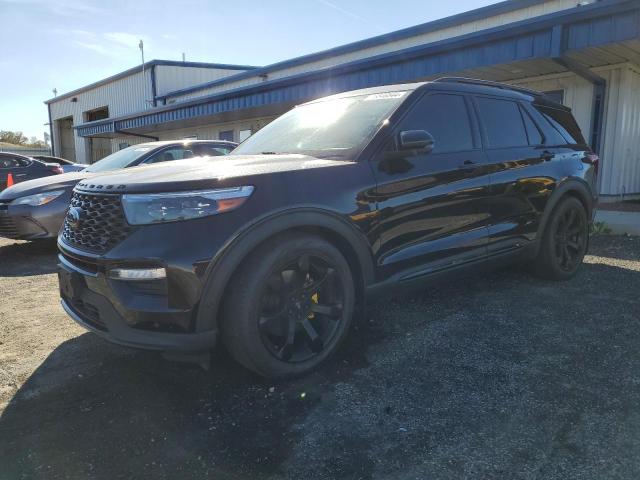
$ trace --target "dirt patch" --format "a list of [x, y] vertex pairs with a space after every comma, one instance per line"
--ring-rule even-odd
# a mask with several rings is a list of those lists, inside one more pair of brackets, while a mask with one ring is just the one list
[[77, 327], [58, 306], [54, 247], [0, 240], [0, 428], [0, 479], [89, 479], [146, 478], [163, 479], [332, 478], [638, 478], [640, 471], [640, 249], [640, 238], [605, 236], [594, 239], [584, 267], [572, 282], [545, 283], [516, 268], [458, 280], [399, 299], [375, 303], [339, 355], [319, 371], [300, 380], [274, 384], [253, 376], [217, 351], [210, 373], [193, 366], [163, 361], [157, 354], [116, 347]]

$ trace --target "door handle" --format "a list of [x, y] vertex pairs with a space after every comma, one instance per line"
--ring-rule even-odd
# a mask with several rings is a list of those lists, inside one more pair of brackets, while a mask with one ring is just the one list
[[552, 153], [548, 151], [544, 151], [540, 156], [541, 159], [545, 161], [549, 161], [553, 159], [555, 155]]
[[466, 169], [476, 165], [476, 163], [470, 160], [465, 160], [462, 165], [460, 165], [459, 164], [458, 169]]

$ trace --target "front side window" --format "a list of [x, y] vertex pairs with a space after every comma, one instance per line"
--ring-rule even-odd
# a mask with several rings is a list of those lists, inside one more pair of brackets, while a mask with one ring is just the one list
[[517, 103], [509, 100], [496, 99], [483, 97], [477, 97], [478, 110], [479, 116], [485, 131], [488, 148], [503, 148], [525, 146], [529, 143], [522, 116], [520, 112], [520, 108]]
[[191, 149], [180, 147], [173, 147], [159, 152], [153, 155], [144, 162], [146, 164], [157, 163], [169, 161], [180, 160], [188, 158], [191, 158], [195, 155]]
[[11, 168], [16, 168], [20, 166], [16, 158], [11, 156], [0, 156], [0, 168], [6, 169]]
[[426, 130], [434, 139], [433, 153], [443, 153], [467, 151], [474, 149], [471, 126], [465, 101], [462, 96], [453, 94], [433, 94], [423, 97], [400, 123], [399, 130]]
[[373, 137], [383, 123], [408, 95], [404, 90], [370, 94], [364, 94], [345, 97], [330, 97], [296, 107], [258, 131], [232, 152], [232, 155], [255, 154], [303, 154], [323, 158], [346, 159], [355, 159]]

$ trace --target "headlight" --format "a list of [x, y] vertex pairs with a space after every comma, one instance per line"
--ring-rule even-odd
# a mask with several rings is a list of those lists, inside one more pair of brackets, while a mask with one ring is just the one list
[[51, 191], [17, 198], [10, 203], [13, 205], [23, 205], [38, 206], [47, 204], [54, 200], [66, 192], [63, 190], [54, 190], [56, 191]]
[[198, 191], [156, 194], [126, 194], [121, 198], [127, 222], [132, 225], [140, 225], [192, 219], [200, 218], [226, 212], [237, 208], [244, 203], [254, 190], [253, 185], [204, 191]]

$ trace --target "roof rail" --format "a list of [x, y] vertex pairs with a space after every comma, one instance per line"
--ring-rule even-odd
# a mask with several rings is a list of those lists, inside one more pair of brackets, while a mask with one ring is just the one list
[[492, 81], [477, 79], [462, 77], [441, 77], [434, 80], [434, 82], [460, 83], [467, 84], [471, 84], [487, 86], [508, 90], [516, 91], [522, 93], [539, 96], [544, 94], [535, 90], [508, 84]]

